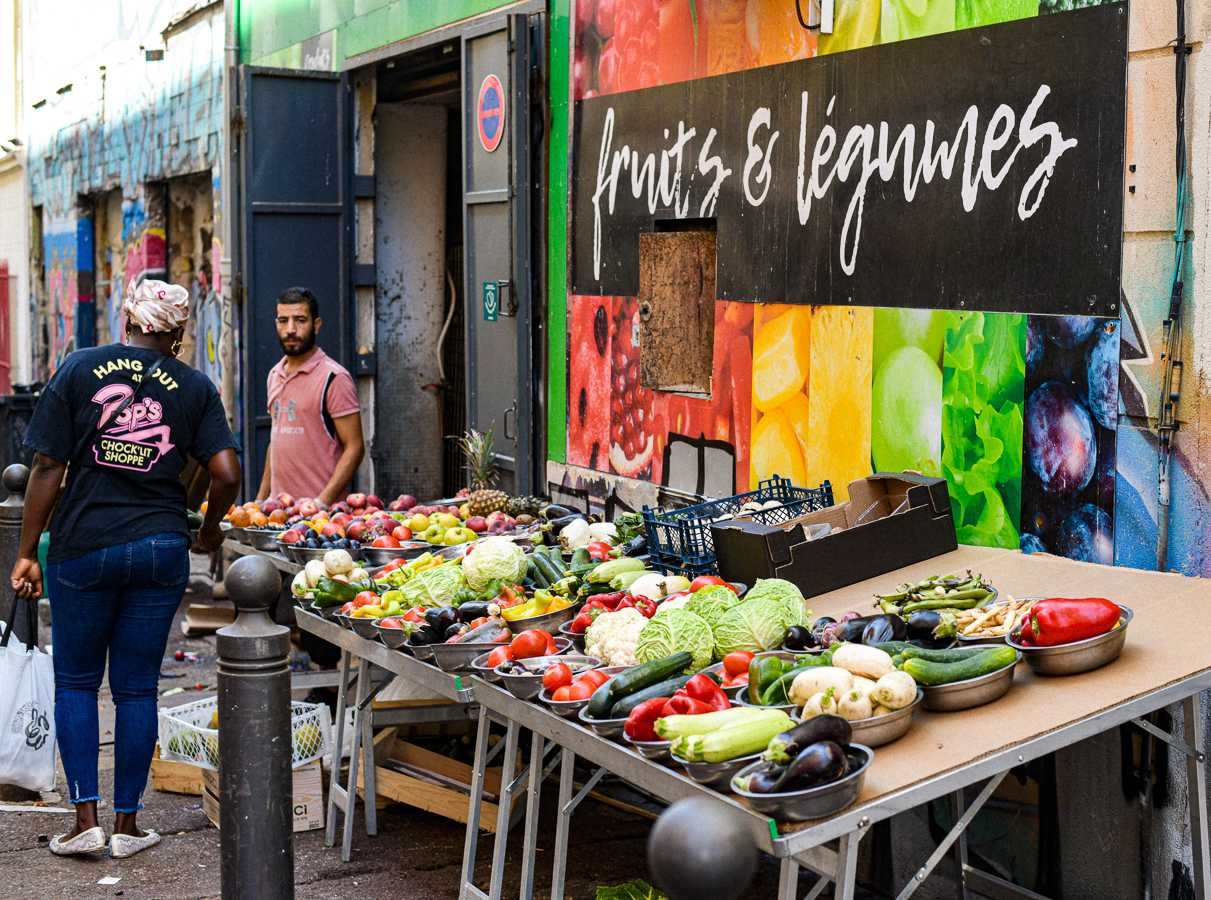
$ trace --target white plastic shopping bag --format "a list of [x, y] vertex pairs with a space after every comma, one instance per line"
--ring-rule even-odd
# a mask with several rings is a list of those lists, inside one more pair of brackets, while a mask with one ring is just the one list
[[[34, 791], [52, 791], [55, 784], [54, 683], [52, 656], [36, 647], [29, 647], [11, 636], [12, 624], [4, 627], [0, 642], [0, 784], [16, 785]], [[9, 619], [15, 618], [15, 606]]]

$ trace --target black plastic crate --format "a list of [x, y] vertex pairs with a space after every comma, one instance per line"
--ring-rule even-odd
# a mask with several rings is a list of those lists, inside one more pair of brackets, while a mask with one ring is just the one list
[[651, 562], [655, 567], [691, 575], [716, 573], [716, 557], [710, 525], [722, 519], [735, 517], [745, 503], [752, 501], [764, 503], [778, 501], [781, 506], [744, 514], [764, 524], [773, 525], [788, 521], [808, 512], [832, 506], [834, 502], [831, 482], [825, 481], [817, 488], [795, 487], [789, 480], [776, 476], [760, 482], [756, 490], [670, 510], [653, 510], [646, 505], [642, 511]]

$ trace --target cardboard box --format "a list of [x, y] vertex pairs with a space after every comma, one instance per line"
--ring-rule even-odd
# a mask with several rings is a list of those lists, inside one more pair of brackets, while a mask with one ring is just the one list
[[[751, 585], [759, 578], [777, 577], [792, 581], [809, 598], [955, 549], [957, 545], [946, 480], [907, 473], [879, 473], [850, 483], [847, 503], [811, 512], [781, 525], [765, 525], [749, 519], [733, 519], [711, 527], [720, 574], [727, 579]], [[831, 525], [831, 533], [813, 540], [807, 538], [811, 525]]]
[[[321, 761], [317, 759], [293, 770], [293, 829], [295, 833], [317, 829], [324, 827], [325, 810]], [[221, 801], [218, 772], [210, 769], [204, 769], [203, 777], [202, 807], [206, 815], [215, 827], [220, 827], [220, 815]]]

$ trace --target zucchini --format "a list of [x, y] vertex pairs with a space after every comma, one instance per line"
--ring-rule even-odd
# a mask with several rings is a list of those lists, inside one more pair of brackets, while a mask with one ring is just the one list
[[615, 676], [598, 688], [591, 697], [586, 707], [586, 715], [592, 718], [605, 719], [618, 701], [645, 688], [670, 678], [679, 673], [690, 665], [693, 659], [692, 654], [685, 652], [678, 652], [667, 657], [635, 666]]
[[627, 716], [634, 708], [649, 699], [662, 696], [672, 697], [675, 692], [686, 684], [692, 676], [688, 675], [680, 675], [660, 682], [628, 695], [614, 704], [609, 713], [609, 718], [619, 718]]
[[922, 659], [930, 662], [941, 663], [952, 663], [969, 659], [991, 649], [996, 649], [995, 645], [979, 645], [968, 647], [958, 647], [946, 649], [929, 649], [915, 646], [911, 646], [897, 653], [903, 660], [912, 659]]
[[533, 562], [547, 580], [549, 584], [554, 584], [563, 578], [562, 565], [562, 558], [557, 565], [550, 555], [544, 554], [537, 551], [533, 554]]
[[1014, 663], [1018, 652], [1011, 647], [1004, 647], [985, 648], [967, 658], [952, 662], [937, 662], [921, 658], [910, 658], [901, 665], [901, 669], [909, 674], [920, 684], [930, 686], [944, 685], [985, 675], [1004, 668]]
[[544, 588], [549, 587], [551, 582], [542, 569], [535, 558], [536, 554], [533, 554], [527, 561], [527, 576], [536, 586]]

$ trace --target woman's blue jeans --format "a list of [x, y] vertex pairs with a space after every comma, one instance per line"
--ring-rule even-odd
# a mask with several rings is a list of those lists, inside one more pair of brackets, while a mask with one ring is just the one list
[[97, 697], [108, 658], [109, 684], [116, 710], [114, 811], [131, 814], [139, 809], [157, 736], [157, 685], [168, 633], [188, 582], [189, 570], [188, 541], [184, 534], [164, 533], [96, 550], [85, 555], [48, 566], [47, 580], [52, 612], [52, 639], [55, 677], [55, 719], [58, 743], [72, 804], [99, 800], [98, 772], [99, 732]]

